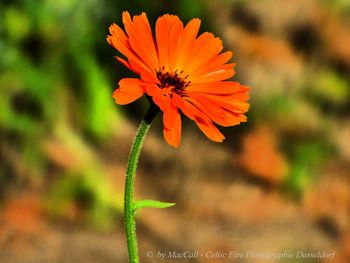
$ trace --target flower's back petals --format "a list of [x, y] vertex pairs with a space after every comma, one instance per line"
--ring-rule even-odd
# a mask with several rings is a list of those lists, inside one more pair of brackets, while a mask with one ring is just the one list
[[164, 127], [163, 132], [164, 137], [167, 143], [172, 146], [176, 148], [179, 146], [181, 137], [181, 127], [182, 125], [181, 120], [181, 116], [179, 112], [177, 112], [174, 123], [173, 127], [170, 129], [166, 129], [168, 128]]
[[146, 73], [150, 74], [149, 71], [145, 71], [140, 65], [136, 63], [132, 60], [127, 61], [120, 57], [116, 56], [115, 57], [116, 59], [125, 66], [127, 67], [134, 72], [139, 75], [142, 74], [139, 72], [148, 72]]
[[173, 93], [171, 101], [172, 105], [176, 107], [181, 109], [182, 108], [184, 107], [184, 101], [178, 94], [174, 93]]
[[204, 43], [199, 44], [196, 40], [194, 45], [200, 47], [194, 47], [195, 51], [197, 48], [198, 52], [193, 52], [194, 54], [191, 60], [191, 63], [188, 63], [188, 64], [185, 71], [190, 75], [194, 72], [195, 72], [200, 68], [207, 66], [208, 62], [218, 55], [223, 48], [222, 42], [219, 38], [215, 38], [212, 36], [208, 35], [208, 41]]
[[157, 50], [150, 25], [146, 15], [144, 12], [141, 15], [133, 17], [134, 25], [135, 29], [137, 29], [137, 33], [139, 34], [139, 39], [141, 40], [141, 44], [142, 46], [149, 56], [151, 61], [149, 62], [154, 66], [152, 70], [160, 68], [159, 67], [159, 62], [158, 57]]
[[[129, 38], [129, 42], [132, 49], [148, 68], [152, 72], [158, 65], [157, 55], [154, 51], [152, 55], [152, 50], [155, 50], [154, 42], [148, 42], [146, 39], [150, 37], [153, 38], [152, 35], [147, 37], [147, 31], [145, 32], [141, 23], [140, 19], [135, 19], [139, 22], [137, 24], [142, 26], [137, 27], [131, 18], [129, 12], [123, 12], [122, 18], [124, 26]], [[134, 15], [134, 20], [136, 17]]]
[[169, 41], [168, 52], [168, 71], [173, 73], [176, 69], [176, 64], [178, 56], [180, 49], [181, 36], [183, 31], [183, 23], [179, 20], [173, 20], [175, 21], [172, 26], [169, 32], [169, 36], [168, 41]]
[[134, 72], [139, 75], [140, 75], [140, 72], [146, 71], [150, 72], [147, 66], [142, 62], [142, 65], [139, 61], [141, 60], [135, 60], [132, 58], [130, 59], [129, 57], [128, 61], [131, 67], [135, 69], [135, 71]]
[[192, 84], [187, 87], [186, 86], [186, 91], [189, 92], [193, 92], [207, 94], [229, 95], [231, 95], [237, 92], [243, 92], [240, 83], [232, 81], [226, 81], [222, 82], [216, 82], [204, 83]]
[[107, 36], [107, 41], [111, 46], [120, 51], [123, 55], [128, 56], [126, 55], [131, 52], [130, 47], [129, 41], [127, 36], [124, 32], [119, 26], [114, 23], [109, 27], [109, 28], [110, 35]]
[[117, 104], [121, 104], [122, 105], [130, 103], [136, 100], [141, 97], [144, 93], [144, 84], [141, 80], [132, 78], [125, 78], [121, 80], [120, 80], [118, 84], [120, 86], [114, 91], [113, 95], [113, 99], [114, 98]]
[[107, 42], [111, 45], [113, 46], [112, 37], [115, 37], [125, 45], [127, 46], [128, 44], [128, 39], [126, 35], [122, 29], [117, 25], [114, 23], [109, 27], [109, 31], [111, 35], [107, 36]]
[[161, 89], [155, 85], [149, 84], [147, 85], [146, 86], [146, 91], [147, 95], [151, 96], [155, 104], [164, 112], [165, 108], [166, 110], [167, 103], [166, 99], [162, 94]]
[[149, 70], [148, 68], [143, 61], [139, 58], [137, 54], [135, 54], [130, 45], [129, 40], [122, 29], [118, 26], [116, 24], [112, 24], [109, 29], [111, 34], [111, 35], [107, 36], [107, 41], [110, 45], [116, 49], [126, 57], [127, 57], [131, 66], [138, 71], [134, 73], [139, 73], [140, 69]]
[[225, 137], [212, 123], [199, 118], [196, 118], [195, 121], [197, 125], [206, 136], [213, 141], [218, 142], [222, 142], [225, 138]]
[[164, 110], [163, 115], [163, 119], [164, 127], [169, 130], [173, 128], [176, 118], [177, 114], [178, 116], [178, 111], [176, 107], [173, 106], [170, 102], [170, 98], [166, 98], [167, 102], [166, 103], [166, 107]]
[[158, 95], [154, 95], [152, 98], [154, 102], [161, 110], [161, 111], [165, 112], [163, 111], [165, 110], [167, 105], [166, 104], [166, 100], [164, 96], [160, 95], [156, 94]]
[[191, 59], [192, 53], [192, 49], [201, 24], [201, 20], [197, 18], [195, 18], [188, 22], [184, 29], [180, 40], [181, 40], [179, 51], [177, 56], [177, 60], [175, 68], [178, 69], [182, 69], [184, 64], [185, 66], [190, 59]]
[[116, 56], [115, 57], [117, 61], [118, 61], [125, 66], [136, 73], [136, 70], [133, 68], [132, 67], [129, 62], [120, 57]]
[[[153, 35], [152, 34], [152, 30], [147, 17], [144, 11], [143, 13], [142, 11], [141, 15], [137, 16], [134, 16], [134, 23], [136, 27], [138, 27], [143, 30], [146, 34], [144, 35], [147, 39], [149, 41], [154, 43]], [[155, 46], [154, 47], [155, 49]]]

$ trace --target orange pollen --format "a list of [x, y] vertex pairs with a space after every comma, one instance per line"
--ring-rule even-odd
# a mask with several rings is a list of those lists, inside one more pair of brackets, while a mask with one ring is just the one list
[[183, 93], [185, 87], [186, 87], [192, 82], [185, 80], [190, 76], [186, 75], [187, 76], [183, 77], [183, 72], [182, 70], [179, 74], [177, 69], [174, 73], [164, 72], [164, 66], [161, 71], [156, 71], [156, 75], [160, 83], [161, 84], [157, 84], [159, 88], [164, 89], [162, 88], [167, 88], [172, 87], [171, 90], [176, 93], [180, 95]]

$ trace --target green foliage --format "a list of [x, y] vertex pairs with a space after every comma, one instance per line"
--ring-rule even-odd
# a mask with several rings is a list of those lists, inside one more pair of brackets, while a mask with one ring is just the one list
[[328, 103], [332, 103], [337, 105], [341, 105], [347, 102], [347, 100], [350, 96], [350, 83], [344, 78], [335, 72], [329, 71], [325, 71], [320, 74], [317, 78], [314, 78], [314, 82], [309, 91], [318, 101], [322, 101]]
[[17, 9], [11, 7], [4, 10], [2, 21], [3, 25], [4, 34], [8, 35], [9, 40], [12, 41], [16, 42], [22, 39], [28, 35], [30, 33], [31, 27], [30, 19], [29, 18], [23, 10]]
[[85, 114], [84, 121], [87, 128], [92, 134], [102, 138], [106, 138], [110, 133], [110, 128], [109, 130], [111, 120], [115, 120], [115, 114], [116, 108], [112, 102], [111, 97], [110, 86], [106, 79], [105, 75], [96, 63], [91, 58], [84, 56], [79, 62], [81, 68], [84, 85], [86, 88], [86, 98], [83, 102], [81, 111]]
[[101, 173], [100, 171], [84, 170], [77, 173], [72, 172], [62, 176], [58, 179], [51, 190], [47, 199], [47, 205], [51, 214], [59, 218], [64, 217], [69, 217], [70, 209], [80, 209], [79, 214], [81, 221], [101, 228], [109, 229], [113, 223], [114, 215], [121, 212], [120, 207], [112, 200], [117, 200], [117, 197], [112, 194], [111, 188], [107, 181], [100, 177]]
[[324, 4], [328, 5], [329, 6], [337, 13], [341, 15], [348, 16], [350, 12], [350, 2], [347, 0], [323, 0]]
[[190, 19], [194, 17], [200, 17], [200, 16], [203, 11], [203, 5], [202, 1], [198, 0], [187, 1], [185, 0], [182, 0], [178, 1], [178, 7], [180, 11], [181, 9], [181, 13], [184, 17], [185, 18]]
[[320, 168], [326, 159], [331, 155], [332, 151], [331, 147], [324, 141], [320, 139], [314, 138], [313, 140], [303, 141], [305, 140], [297, 141], [297, 140], [292, 144], [288, 145], [291, 165], [291, 169], [287, 178], [285, 182], [288, 191], [298, 198], [301, 197], [305, 190], [319, 177], [321, 173]]
[[[274, 89], [266, 90], [263, 97], [253, 98], [251, 105], [256, 109], [249, 112], [252, 116], [250, 121], [263, 123], [265, 125], [269, 125], [280, 131], [280, 140], [290, 168], [287, 176], [282, 187], [295, 198], [301, 198], [306, 190], [318, 179], [322, 168], [327, 161], [334, 153], [331, 136], [332, 126], [335, 120], [336, 109], [341, 108], [343, 104], [347, 102], [349, 97], [349, 86], [345, 79], [333, 72], [327, 71], [310, 77], [311, 81], [309, 79], [305, 80], [306, 85], [300, 85], [296, 86], [292, 93], [279, 89]], [[323, 105], [332, 105], [335, 110], [323, 112]]]

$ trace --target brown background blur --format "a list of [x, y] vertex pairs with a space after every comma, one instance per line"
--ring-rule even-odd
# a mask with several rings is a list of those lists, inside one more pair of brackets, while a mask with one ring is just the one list
[[[111, 96], [120, 78], [134, 75], [112, 59], [117, 53], [105, 41], [109, 24], [115, 22], [121, 25], [121, 11], [128, 10], [132, 15], [145, 11], [153, 26], [157, 17], [165, 13], [177, 14], [185, 23], [195, 16], [202, 19], [202, 32], [211, 31], [224, 40], [225, 49], [233, 50], [236, 67], [235, 79], [252, 88], [248, 122], [239, 126], [221, 129], [227, 138], [222, 144], [212, 143], [189, 121], [185, 119], [180, 149], [173, 149], [162, 139], [162, 125], [160, 116], [153, 123], [142, 152], [136, 182], [136, 198], [177, 202], [176, 206], [168, 209], [143, 209], [137, 216], [141, 262], [160, 262], [162, 253], [166, 256], [163, 262], [350, 262], [350, 2], [346, 0], [265, 0], [261, 1], [225, 0], [136, 1], [20, 0], [0, 1], [0, 262], [8, 263], [75, 262], [89, 263], [128, 262], [122, 219], [123, 183], [128, 152], [138, 125], [148, 106], [145, 98], [126, 106], [115, 105]], [[322, 258], [297, 258], [297, 253], [324, 253]], [[172, 259], [169, 253], [178, 252], [187, 257], [194, 253], [194, 258]], [[278, 252], [293, 254], [291, 259], [278, 259]]]

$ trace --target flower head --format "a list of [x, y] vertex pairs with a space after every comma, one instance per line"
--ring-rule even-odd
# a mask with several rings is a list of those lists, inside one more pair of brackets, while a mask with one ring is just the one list
[[249, 109], [248, 98], [248, 88], [237, 82], [226, 80], [234, 76], [234, 63], [228, 63], [232, 56], [232, 51], [221, 52], [223, 48], [222, 41], [211, 33], [205, 32], [197, 37], [201, 22], [198, 18], [193, 19], [184, 26], [177, 16], [167, 14], [160, 17], [156, 22], [154, 36], [145, 12], [131, 18], [128, 12], [123, 12], [122, 16], [125, 32], [117, 24], [112, 24], [109, 28], [110, 35], [107, 36], [107, 42], [127, 58], [116, 57], [117, 60], [137, 74], [140, 78], [125, 78], [119, 81], [119, 87], [113, 92], [113, 97], [118, 104], [128, 104], [147, 94], [160, 109], [163, 113], [163, 121], [164, 125], [163, 132], [165, 140], [172, 146], [176, 147], [180, 144], [181, 130], [181, 112], [196, 123], [205, 135], [213, 141], [220, 142], [225, 138], [213, 123], [223, 126], [232, 126], [246, 121], [245, 112]]

